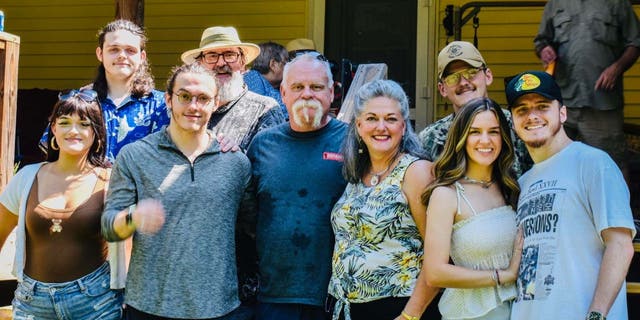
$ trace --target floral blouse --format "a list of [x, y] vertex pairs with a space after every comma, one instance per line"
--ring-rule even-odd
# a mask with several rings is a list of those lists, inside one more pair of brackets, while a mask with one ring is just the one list
[[360, 182], [348, 184], [343, 194], [334, 207], [331, 216], [332, 227], [335, 234], [335, 243], [332, 261], [332, 271], [328, 293], [337, 299], [333, 317], [336, 320], [344, 307], [345, 320], [350, 320], [349, 303], [361, 303], [388, 297], [407, 297], [411, 295], [421, 268], [423, 251], [423, 240], [412, 217], [407, 200], [402, 190], [402, 184], [407, 167], [419, 158], [405, 154], [390, 174], [377, 185], [369, 187]]

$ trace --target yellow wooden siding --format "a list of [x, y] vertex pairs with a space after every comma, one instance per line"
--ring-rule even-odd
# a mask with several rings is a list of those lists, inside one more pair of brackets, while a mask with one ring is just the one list
[[163, 89], [170, 70], [174, 65], [181, 63], [179, 57], [182, 52], [198, 47], [202, 31], [209, 26], [233, 26], [237, 28], [242, 41], [256, 43], [272, 41], [285, 45], [289, 40], [307, 36], [307, 20], [309, 16], [308, 0], [278, 0], [269, 1], [247, 0], [220, 0], [214, 1], [202, 0], [178, 1], [164, 0], [145, 0], [145, 25], [150, 40], [148, 46], [148, 56], [152, 64], [153, 72], [156, 77], [156, 87]]
[[[533, 49], [533, 41], [538, 29], [539, 22], [542, 16], [543, 7], [512, 7], [510, 8], [482, 8], [479, 14], [478, 46], [494, 76], [493, 84], [489, 88], [489, 96], [502, 105], [506, 105], [506, 99], [504, 93], [504, 78], [518, 73], [525, 70], [542, 70], [542, 66]], [[627, 121], [640, 123], [640, 66], [637, 64], [625, 73], [624, 85], [625, 89], [625, 116]], [[437, 119], [451, 113], [451, 106], [446, 107], [444, 98], [439, 97], [437, 109]], [[473, 42], [473, 32], [472, 19], [462, 28], [462, 40]], [[439, 22], [444, 18], [444, 11], [447, 5], [451, 4], [460, 6], [471, 1], [461, 1], [449, 0], [440, 2]], [[439, 48], [443, 48], [448, 43], [444, 28], [440, 25], [438, 33]], [[640, 14], [640, 6], [634, 6], [636, 14]], [[449, 37], [448, 41], [453, 41], [453, 37]], [[467, 10], [464, 14], [468, 14], [471, 10]]]
[[[21, 52], [19, 72], [19, 89], [37, 88], [62, 89], [78, 87], [92, 81], [98, 64], [95, 53], [97, 31], [115, 17], [115, 4], [113, 0], [54, 1], [46, 0], [3, 0], [0, 5], [6, 16], [5, 31], [21, 37]], [[308, 37], [309, 0], [289, 0], [275, 1], [253, 0], [194, 0], [186, 1], [164, 0], [146, 0], [145, 5], [145, 25], [149, 39], [147, 50], [158, 89], [163, 90], [167, 76], [173, 66], [180, 63], [179, 57], [182, 52], [198, 46], [202, 31], [207, 27], [217, 25], [236, 26], [243, 41], [257, 43], [271, 40], [283, 44], [294, 38]]]
[[0, 5], [5, 14], [5, 31], [21, 37], [19, 76], [19, 89], [38, 88], [60, 89], [78, 87], [91, 81], [95, 74], [95, 70], [98, 63], [95, 56], [96, 36], [98, 29], [114, 17], [115, 9], [113, 0], [54, 1], [48, 0], [3, 0]]

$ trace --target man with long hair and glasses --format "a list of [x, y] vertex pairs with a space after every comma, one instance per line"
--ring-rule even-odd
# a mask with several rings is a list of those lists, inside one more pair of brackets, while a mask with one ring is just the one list
[[146, 320], [175, 319], [239, 319], [236, 309], [239, 305], [233, 232], [241, 199], [250, 179], [250, 163], [242, 152], [223, 152], [213, 132], [206, 128], [210, 116], [216, 108], [217, 94], [215, 75], [198, 64], [189, 64], [175, 68], [167, 83], [166, 102], [171, 112], [170, 123], [166, 129], [148, 136], [122, 149], [114, 165], [110, 190], [102, 219], [103, 235], [110, 241], [134, 237], [125, 295], [125, 319]]
[[[431, 124], [418, 134], [426, 152], [428, 160], [433, 161], [441, 154], [444, 149], [447, 134], [455, 116], [466, 103], [474, 98], [489, 97], [487, 88], [493, 81], [493, 73], [478, 50], [471, 43], [463, 41], [455, 41], [450, 43], [438, 53], [438, 89], [441, 95], [453, 105], [453, 113]], [[516, 175], [519, 176], [532, 166], [532, 162], [525, 147], [512, 130], [511, 135], [514, 143], [516, 158], [513, 165]], [[503, 110], [512, 128], [509, 111]]]
[[[250, 92], [242, 77], [246, 65], [256, 59], [260, 52], [260, 48], [255, 44], [242, 42], [235, 28], [217, 26], [204, 29], [199, 47], [185, 52], [181, 56], [182, 61], [189, 63], [196, 62], [208, 69], [213, 71], [219, 89], [218, 93], [219, 97], [218, 107], [211, 116], [207, 127], [217, 135], [221, 135], [246, 150], [255, 135], [262, 130], [286, 122], [285, 115], [275, 99]], [[238, 263], [238, 274], [240, 290], [240, 297], [243, 303], [243, 308], [247, 313], [251, 313], [258, 287], [257, 262], [255, 244], [248, 233], [240, 227], [236, 233], [236, 248]]]
[[[98, 46], [96, 50], [96, 57], [100, 62], [94, 82], [86, 87], [91, 88], [97, 92], [104, 118], [107, 135], [106, 148], [106, 156], [110, 163], [114, 161], [120, 149], [125, 145], [159, 130], [169, 122], [166, 106], [162, 92], [154, 89], [154, 80], [150, 70], [145, 48], [147, 40], [144, 30], [129, 20], [116, 20], [109, 23], [98, 32]], [[47, 142], [48, 138], [46, 131], [40, 142], [40, 148], [46, 153], [48, 146]]]

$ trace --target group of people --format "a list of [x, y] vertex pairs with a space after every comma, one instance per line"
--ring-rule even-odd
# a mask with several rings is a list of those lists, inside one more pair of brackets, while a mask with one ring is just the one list
[[[260, 320], [459, 319], [627, 319], [624, 281], [633, 253], [634, 226], [629, 205], [629, 192], [620, 169], [607, 153], [569, 138], [563, 126], [569, 115], [564, 92], [550, 74], [527, 70], [511, 79], [505, 89], [508, 111], [487, 96], [494, 76], [479, 51], [468, 42], [450, 42], [438, 55], [438, 91], [453, 104], [455, 112], [416, 134], [411, 125], [408, 97], [399, 84], [391, 80], [375, 80], [364, 85], [356, 92], [354, 117], [346, 124], [329, 115], [335, 89], [328, 60], [313, 49], [288, 58], [280, 45], [243, 43], [233, 27], [210, 27], [203, 32], [200, 46], [181, 55], [184, 64], [173, 69], [164, 93], [155, 90], [146, 57], [144, 31], [131, 22], [116, 20], [101, 30], [96, 55], [101, 63], [93, 85], [60, 94], [52, 113], [46, 135], [47, 162], [24, 166], [0, 195], [0, 246], [17, 226], [17, 243], [14, 270], [18, 283], [13, 304], [14, 319], [255, 319]], [[279, 88], [279, 95], [270, 97], [253, 92], [249, 83]], [[255, 62], [255, 75], [245, 67], [263, 53], [274, 55]], [[281, 73], [281, 80], [273, 79], [269, 73]]]

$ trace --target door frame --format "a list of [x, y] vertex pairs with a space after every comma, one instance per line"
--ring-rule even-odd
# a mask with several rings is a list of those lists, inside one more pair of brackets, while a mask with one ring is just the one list
[[[411, 119], [415, 120], [415, 129], [417, 133], [427, 125], [435, 121], [437, 101], [436, 78], [436, 59], [438, 40], [438, 24], [439, 0], [417, 0], [416, 65], [415, 109], [411, 109]], [[308, 0], [307, 5], [308, 15], [306, 36], [314, 41], [319, 52], [324, 52], [325, 28], [325, 16], [326, 4], [325, 0]]]

